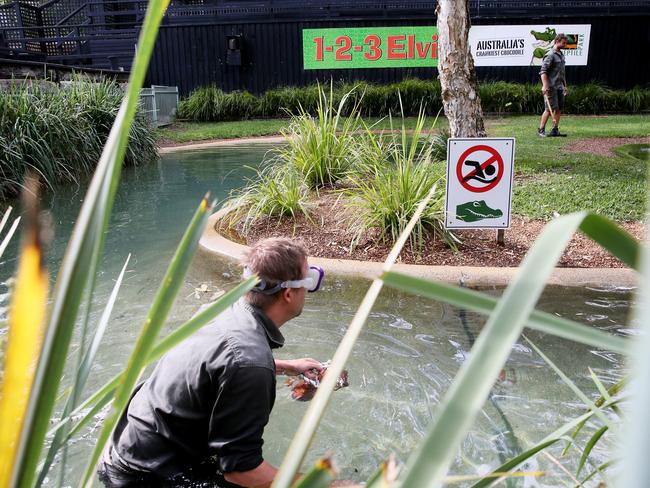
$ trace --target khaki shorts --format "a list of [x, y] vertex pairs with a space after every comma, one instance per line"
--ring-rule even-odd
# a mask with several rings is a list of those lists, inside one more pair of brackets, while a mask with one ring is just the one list
[[550, 103], [552, 111], [561, 111], [564, 109], [565, 99], [565, 94], [564, 90], [560, 89], [549, 88], [547, 96], [548, 96], [548, 103]]

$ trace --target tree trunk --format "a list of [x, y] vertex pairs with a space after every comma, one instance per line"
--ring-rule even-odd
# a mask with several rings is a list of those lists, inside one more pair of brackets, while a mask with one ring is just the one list
[[439, 0], [436, 10], [437, 16], [439, 61], [438, 66], [439, 77], [441, 84], [444, 111], [449, 123], [451, 137], [486, 137], [476, 75], [473, 58], [470, 52], [468, 38], [470, 25], [469, 4], [468, 0]]

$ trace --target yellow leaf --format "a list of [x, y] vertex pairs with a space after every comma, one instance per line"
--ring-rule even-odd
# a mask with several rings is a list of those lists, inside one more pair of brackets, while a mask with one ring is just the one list
[[10, 310], [3, 380], [0, 386], [0, 488], [8, 487], [11, 481], [12, 470], [33, 382], [35, 372], [42, 345], [45, 313], [47, 301], [48, 281], [47, 274], [44, 268], [40, 249], [36, 220], [27, 218], [32, 221], [28, 224], [20, 257]]

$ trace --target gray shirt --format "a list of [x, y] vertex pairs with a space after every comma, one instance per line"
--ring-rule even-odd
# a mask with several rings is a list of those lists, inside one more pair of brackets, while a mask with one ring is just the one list
[[279, 330], [263, 311], [241, 299], [207, 325], [166, 354], [159, 362], [151, 376], [134, 394], [113, 436], [113, 446], [122, 463], [136, 471], [152, 472], [162, 477], [173, 476], [207, 457], [216, 455], [219, 468], [224, 472], [252, 470], [262, 463], [262, 435], [275, 400], [275, 363], [270, 349], [283, 346], [284, 339]]
[[565, 59], [564, 55], [561, 51], [556, 51], [552, 49], [544, 56], [542, 66], [540, 70], [540, 75], [546, 73], [549, 81], [549, 88], [563, 90], [566, 84], [565, 71]]

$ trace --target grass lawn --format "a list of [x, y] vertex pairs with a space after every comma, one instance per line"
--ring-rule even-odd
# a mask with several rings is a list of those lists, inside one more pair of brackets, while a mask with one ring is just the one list
[[[646, 184], [647, 162], [633, 157], [624, 151], [606, 157], [585, 153], [566, 153], [561, 148], [579, 139], [599, 137], [644, 137], [650, 132], [648, 117], [643, 115], [594, 117], [569, 115], [562, 118], [561, 129], [570, 135], [565, 138], [539, 138], [536, 133], [539, 116], [513, 116], [485, 119], [489, 137], [516, 137], [515, 170], [513, 213], [533, 218], [550, 219], [555, 211], [562, 214], [580, 210], [591, 210], [619, 221], [643, 219], [645, 212], [647, 188]], [[180, 123], [157, 131], [158, 137], [170, 142], [184, 142], [278, 134], [290, 124], [288, 118], [214, 123]], [[390, 120], [366, 119], [378, 129], [390, 128]], [[404, 122], [407, 127], [413, 127], [416, 118], [409, 118]], [[440, 130], [448, 125], [442, 117], [436, 127]], [[397, 119], [392, 121], [395, 127], [401, 126], [401, 120]]]

